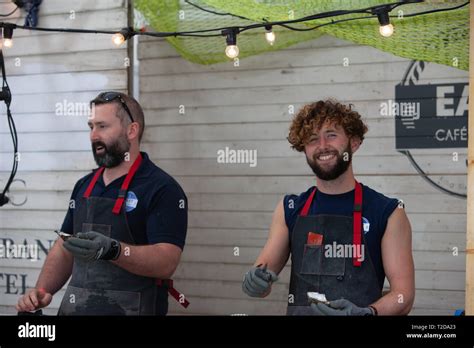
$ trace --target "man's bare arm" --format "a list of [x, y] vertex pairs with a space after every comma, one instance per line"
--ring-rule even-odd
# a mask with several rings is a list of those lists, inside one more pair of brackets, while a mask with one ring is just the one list
[[20, 297], [16, 306], [17, 311], [21, 312], [26, 311], [32, 311], [47, 306], [51, 301], [54, 294], [62, 288], [69, 278], [72, 272], [73, 264], [73, 256], [62, 247], [63, 240], [59, 238], [57, 240], [49, 252], [41, 271], [34, 289], [30, 289], [26, 294]]
[[159, 243], [151, 245], [139, 246], [135, 246], [121, 243], [121, 253], [119, 258], [112, 262], [118, 266], [134, 274], [160, 279], [167, 279], [171, 278], [179, 263], [182, 251], [178, 246], [168, 243]]
[[414, 266], [412, 254], [412, 238], [411, 227], [404, 209], [397, 208], [391, 215], [388, 221], [386, 230], [382, 242], [382, 257], [384, 269], [388, 280], [390, 284], [390, 291], [388, 293], [373, 304], [380, 315], [405, 315], [409, 313], [413, 305], [415, 293]]
[[73, 266], [73, 256], [62, 247], [63, 240], [59, 237], [49, 252], [41, 271], [36, 284], [36, 288], [43, 288], [49, 293], [54, 294], [62, 288], [71, 275]]
[[279, 274], [287, 262], [289, 257], [290, 250], [289, 245], [289, 233], [286, 224], [284, 214], [283, 199], [278, 204], [274, 212], [268, 239], [263, 249], [255, 262], [255, 266], [266, 263], [268, 268], [278, 274]]

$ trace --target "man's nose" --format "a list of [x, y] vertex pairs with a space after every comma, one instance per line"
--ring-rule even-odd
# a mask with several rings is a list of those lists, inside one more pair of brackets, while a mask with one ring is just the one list
[[324, 137], [320, 137], [318, 143], [318, 147], [321, 149], [325, 149], [327, 144], [327, 142], [325, 138]]
[[99, 140], [97, 133], [97, 130], [96, 132], [95, 127], [93, 127], [90, 131], [90, 138], [91, 142], [94, 142]]

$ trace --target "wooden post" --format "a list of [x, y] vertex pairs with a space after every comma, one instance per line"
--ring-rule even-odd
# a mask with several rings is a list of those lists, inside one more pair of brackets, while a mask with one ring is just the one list
[[466, 315], [474, 315], [474, 29], [474, 4], [470, 3], [470, 43], [469, 66], [469, 100], [468, 123], [468, 164], [467, 187], [467, 229], [466, 252], [466, 281], [465, 304], [465, 311]]

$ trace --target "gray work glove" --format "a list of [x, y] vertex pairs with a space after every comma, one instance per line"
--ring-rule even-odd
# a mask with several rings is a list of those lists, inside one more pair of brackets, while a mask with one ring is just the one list
[[272, 283], [278, 280], [278, 276], [273, 271], [269, 270], [264, 266], [263, 268], [257, 267], [252, 267], [245, 275], [243, 280], [242, 289], [246, 294], [252, 297], [262, 297], [266, 295], [270, 290]]
[[371, 316], [375, 314], [372, 308], [368, 307], [359, 307], [354, 304], [348, 300], [344, 299], [337, 299], [339, 300], [330, 301], [329, 305], [322, 303], [312, 303], [311, 306], [314, 315], [323, 316]]
[[92, 261], [93, 260], [114, 260], [118, 258], [121, 250], [120, 243], [116, 240], [99, 233], [92, 231], [84, 233], [78, 233], [63, 242], [63, 246], [76, 257], [86, 260]]

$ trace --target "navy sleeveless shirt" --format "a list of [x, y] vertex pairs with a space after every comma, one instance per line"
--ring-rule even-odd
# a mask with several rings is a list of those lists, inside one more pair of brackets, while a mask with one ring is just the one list
[[[381, 243], [387, 224], [388, 219], [393, 212], [399, 205], [399, 200], [387, 197], [365, 185], [361, 184], [363, 191], [363, 205], [362, 209], [363, 231], [367, 246], [368, 252], [375, 268], [380, 286], [382, 287], [385, 279], [385, 273], [383, 267], [381, 251]], [[330, 195], [317, 191], [309, 211], [309, 215], [326, 214], [350, 216], [352, 217], [353, 213], [354, 195], [354, 190], [341, 194]], [[298, 216], [301, 211], [304, 204], [313, 190], [314, 186], [299, 195], [286, 195], [283, 202], [284, 206], [285, 219], [290, 235], [291, 241], [291, 234]]]

